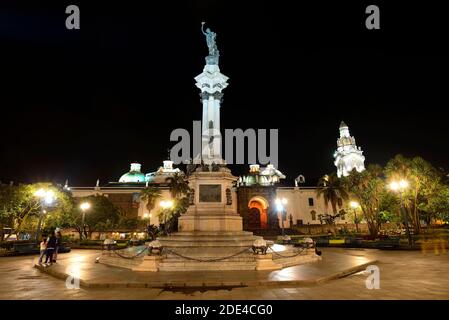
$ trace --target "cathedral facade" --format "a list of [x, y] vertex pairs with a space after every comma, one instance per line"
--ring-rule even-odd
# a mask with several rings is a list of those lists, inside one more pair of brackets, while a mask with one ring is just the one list
[[357, 147], [356, 142], [354, 137], [350, 135], [349, 129], [347, 125], [342, 121], [339, 128], [340, 136], [337, 141], [337, 149], [334, 154], [335, 161], [334, 163], [337, 169], [337, 173], [338, 177], [347, 176], [354, 168], [357, 172], [361, 172], [365, 170], [364, 162], [365, 158], [361, 149], [361, 147]]

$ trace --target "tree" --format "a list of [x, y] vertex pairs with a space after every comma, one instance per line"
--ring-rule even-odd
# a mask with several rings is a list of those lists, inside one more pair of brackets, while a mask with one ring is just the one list
[[151, 240], [155, 240], [159, 233], [159, 228], [152, 224], [148, 224], [146, 227], [146, 229], [148, 236]]
[[179, 217], [186, 212], [189, 206], [189, 196], [190, 190], [186, 176], [182, 174], [175, 173], [173, 176], [167, 178], [166, 180], [169, 185], [171, 195], [174, 201], [174, 206], [170, 209], [161, 210], [159, 217], [160, 221], [164, 221], [164, 227], [166, 232], [177, 231], [177, 222]]
[[188, 195], [190, 191], [190, 190], [187, 179], [186, 178], [183, 174], [176, 173], [166, 179], [167, 184], [168, 183], [173, 200], [174, 199], [178, 199]]
[[81, 240], [83, 234], [89, 239], [93, 231], [105, 231], [106, 226], [109, 228], [115, 228], [121, 220], [121, 212], [106, 196], [100, 195], [93, 195], [79, 199], [79, 203], [86, 202], [90, 203], [90, 207], [85, 214], [85, 225], [82, 227], [82, 211], [79, 206], [79, 205], [74, 208], [76, 218], [73, 227], [79, 232]]
[[324, 202], [327, 209], [329, 202], [332, 207], [333, 214], [326, 220], [333, 224], [336, 218], [344, 214], [345, 213], [337, 213], [337, 206], [342, 207], [343, 205], [343, 201], [348, 199], [348, 194], [340, 180], [334, 172], [321, 178], [318, 183], [317, 193], [317, 197], [323, 196]]
[[56, 203], [47, 210], [44, 221], [44, 226], [49, 229], [54, 229], [58, 227], [63, 228], [71, 227], [76, 220], [73, 209], [75, 205], [74, 199], [69, 191], [59, 188], [55, 196]]
[[420, 219], [430, 221], [430, 217], [426, 217], [426, 213], [432, 215], [432, 213], [428, 213], [422, 210], [433, 197], [438, 197], [438, 191], [441, 186], [441, 182], [442, 178], [440, 172], [429, 163], [420, 157], [408, 158], [401, 155], [397, 155], [388, 162], [385, 168], [385, 174], [388, 181], [403, 179], [407, 180], [409, 184], [409, 188], [405, 190], [403, 196], [406, 214], [408, 215], [408, 220], [412, 221], [413, 227], [416, 234], [420, 232], [421, 226]]
[[[15, 185], [11, 184], [7, 185], [3, 184], [0, 185], [0, 223], [1, 233], [3, 233], [3, 226], [7, 225], [14, 229], [16, 233], [23, 231], [25, 226], [34, 228], [40, 216], [43, 218], [43, 224], [49, 226], [61, 226], [65, 224], [70, 224], [72, 218], [71, 213], [73, 205], [73, 200], [70, 194], [64, 190], [59, 186], [54, 185], [50, 183], [37, 183], [35, 184], [23, 184]], [[52, 204], [46, 204], [34, 194], [40, 189], [51, 190], [54, 194]], [[45, 205], [45, 216], [42, 217], [43, 211]]]
[[156, 202], [161, 196], [161, 192], [159, 188], [153, 187], [146, 187], [141, 191], [140, 195], [142, 200], [147, 201], [146, 207], [149, 213], [150, 212], [155, 208]]
[[427, 203], [423, 204], [420, 208], [420, 210], [426, 212], [427, 223], [429, 226], [432, 220], [441, 220], [442, 222], [449, 223], [449, 186], [444, 184], [445, 185], [441, 184], [435, 193], [436, 194], [430, 197]]
[[381, 174], [383, 169], [377, 165], [369, 165], [365, 171], [361, 172], [354, 170], [346, 177], [342, 178], [342, 183], [347, 191], [351, 194], [351, 197], [358, 201], [371, 236], [375, 237], [378, 235], [381, 224], [381, 215], [380, 215], [382, 200], [386, 193], [385, 183]]

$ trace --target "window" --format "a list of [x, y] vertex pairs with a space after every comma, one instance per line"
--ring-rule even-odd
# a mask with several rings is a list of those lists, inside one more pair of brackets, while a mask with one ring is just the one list
[[314, 210], [311, 211], [312, 220], [316, 220], [316, 211]]
[[309, 207], [310, 206], [314, 206], [314, 199], [312, 198], [308, 198]]

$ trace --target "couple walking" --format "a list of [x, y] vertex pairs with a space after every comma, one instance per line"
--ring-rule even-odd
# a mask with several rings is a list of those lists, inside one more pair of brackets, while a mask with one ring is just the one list
[[52, 263], [56, 263], [58, 250], [60, 245], [61, 245], [62, 240], [62, 236], [60, 231], [58, 231], [56, 235], [54, 231], [53, 231], [48, 238], [44, 235], [40, 244], [40, 252], [39, 263], [41, 266], [44, 255], [46, 256], [44, 265], [51, 265]]

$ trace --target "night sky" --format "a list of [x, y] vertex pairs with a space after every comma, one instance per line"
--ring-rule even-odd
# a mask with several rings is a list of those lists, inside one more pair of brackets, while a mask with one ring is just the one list
[[[402, 2], [393, 7], [382, 2], [340, 1], [336, 5], [323, 3], [294, 5], [294, 1], [181, 1], [177, 2], [137, 1], [55, 1], [53, 5], [42, 1], [2, 1], [0, 5], [1, 82], [0, 97], [2, 133], [0, 141], [0, 180], [22, 182], [51, 181], [62, 183], [68, 178], [70, 186], [93, 186], [98, 177], [102, 183], [116, 180], [129, 169], [129, 162], [141, 162], [144, 172], [154, 171], [166, 157], [170, 133], [175, 128], [192, 129], [192, 120], [200, 120], [202, 107], [193, 77], [202, 72], [207, 47], [200, 29], [203, 19], [217, 35], [221, 72], [230, 77], [228, 88], [224, 90], [221, 118], [221, 128], [279, 128], [279, 169], [291, 179], [300, 174], [311, 180], [335, 170], [333, 158], [340, 121], [344, 120], [364, 152], [366, 163], [384, 164], [398, 152], [408, 156], [420, 155], [438, 167], [449, 169], [448, 109], [448, 52], [445, 46], [448, 38], [445, 11], [434, 4], [417, 6]], [[365, 29], [365, 9], [368, 4], [378, 4], [381, 12], [381, 30], [369, 31]], [[65, 7], [77, 3], [81, 12], [81, 30], [65, 29]], [[247, 167], [231, 166], [234, 174], [241, 174]]]

